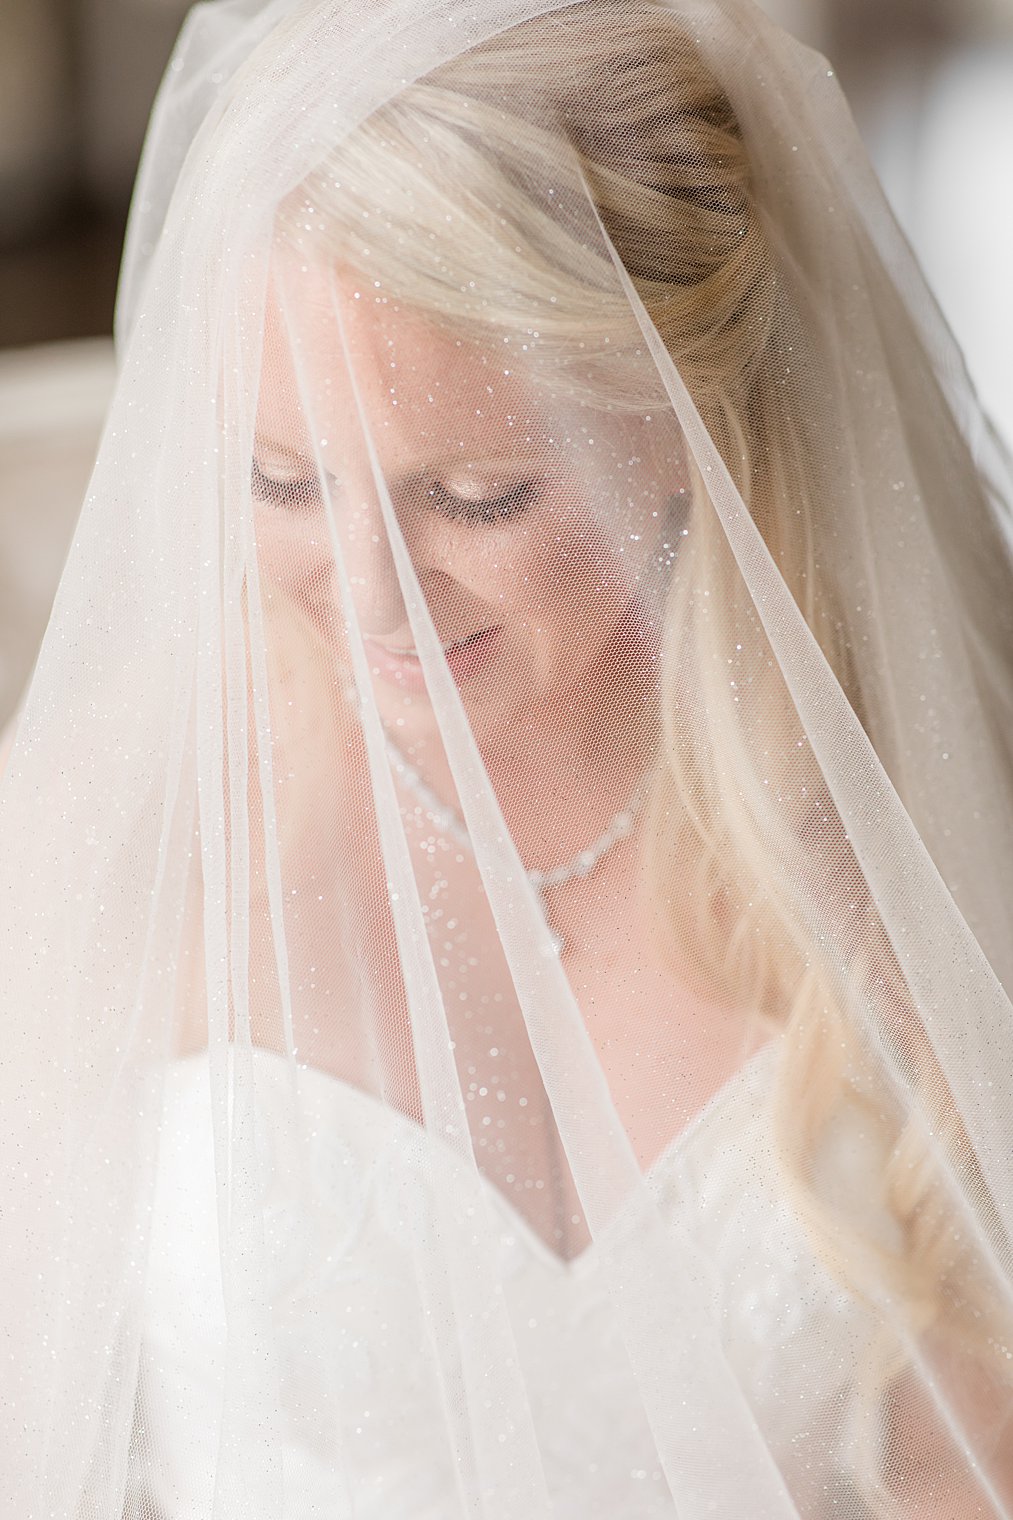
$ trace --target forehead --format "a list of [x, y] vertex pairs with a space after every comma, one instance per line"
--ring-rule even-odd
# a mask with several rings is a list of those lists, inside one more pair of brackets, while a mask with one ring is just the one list
[[454, 336], [419, 314], [406, 310], [363, 277], [324, 264], [277, 260], [268, 285], [264, 348], [257, 417], [258, 441], [310, 457], [317, 449], [326, 468], [365, 448], [363, 421], [385, 474], [411, 473], [458, 459], [521, 457], [553, 446], [546, 394], [512, 369], [510, 346], [480, 348]]

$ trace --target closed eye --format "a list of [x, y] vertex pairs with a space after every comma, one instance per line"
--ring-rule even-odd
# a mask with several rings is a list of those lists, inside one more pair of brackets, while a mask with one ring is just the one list
[[538, 482], [523, 479], [507, 491], [490, 496], [467, 497], [454, 492], [439, 481], [428, 487], [428, 497], [441, 514], [453, 520], [463, 520], [485, 525], [492, 525], [510, 520], [520, 515], [539, 498], [540, 490]]
[[[455, 492], [441, 481], [427, 483], [416, 479], [404, 495], [419, 501], [420, 496], [446, 518], [482, 525], [493, 525], [512, 520], [528, 509], [540, 496], [540, 487], [537, 481], [521, 480], [505, 491], [483, 496], [467, 496]], [[300, 476], [272, 475], [254, 459], [251, 465], [251, 491], [254, 499], [291, 511], [317, 509], [322, 503], [320, 479], [315, 473]]]
[[321, 491], [319, 478], [316, 474], [299, 477], [273, 476], [262, 469], [254, 458], [251, 465], [251, 491], [254, 499], [292, 510], [315, 508], [321, 504]]

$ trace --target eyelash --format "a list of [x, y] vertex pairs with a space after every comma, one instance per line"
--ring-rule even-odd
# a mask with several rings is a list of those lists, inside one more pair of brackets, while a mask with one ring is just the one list
[[430, 487], [427, 494], [430, 500], [434, 501], [442, 515], [452, 520], [463, 520], [489, 525], [508, 521], [522, 514], [538, 499], [539, 489], [535, 481], [525, 480], [519, 482], [508, 491], [497, 496], [477, 499], [463, 497], [449, 491], [439, 482]]
[[[450, 491], [438, 481], [425, 492], [427, 498], [445, 518], [455, 521], [466, 521], [487, 526], [507, 521], [520, 515], [538, 499], [539, 488], [536, 482], [525, 479], [498, 496], [478, 499], [465, 498]], [[251, 471], [251, 488], [254, 498], [290, 510], [304, 509], [320, 502], [319, 479], [309, 476], [290, 480], [269, 476], [254, 460]]]
[[319, 483], [316, 477], [307, 477], [292, 479], [273, 477], [261, 469], [254, 460], [251, 466], [251, 492], [255, 499], [280, 507], [294, 509], [307, 507], [319, 501]]

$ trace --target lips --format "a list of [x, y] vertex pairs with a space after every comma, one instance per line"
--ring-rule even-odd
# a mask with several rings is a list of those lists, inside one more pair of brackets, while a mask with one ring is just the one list
[[[373, 640], [366, 639], [365, 648], [374, 674], [405, 691], [426, 691], [427, 683], [420, 658], [414, 651], [391, 649]], [[483, 668], [494, 655], [501, 640], [502, 629], [497, 626], [480, 630], [443, 647], [449, 670], [459, 685]]]

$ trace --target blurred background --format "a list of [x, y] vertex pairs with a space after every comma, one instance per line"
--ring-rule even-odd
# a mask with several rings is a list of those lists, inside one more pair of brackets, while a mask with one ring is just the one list
[[[13, 707], [33, 661], [87, 477], [112, 379], [111, 327], [117, 268], [132, 180], [153, 95], [186, 7], [186, 0], [0, 0], [0, 724]], [[986, 408], [1008, 440], [1013, 440], [1013, 0], [761, 0], [780, 22], [832, 59], [884, 184], [962, 346]]]

